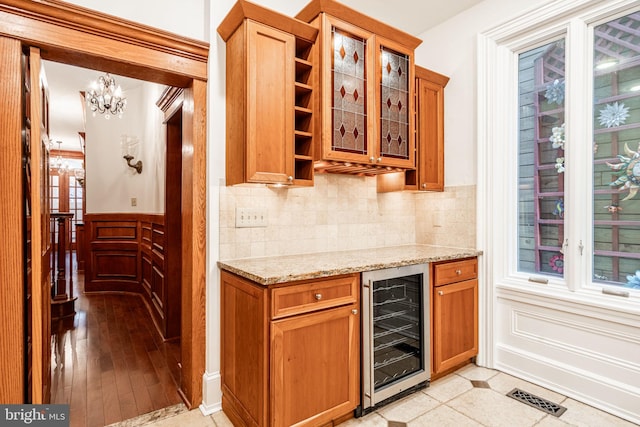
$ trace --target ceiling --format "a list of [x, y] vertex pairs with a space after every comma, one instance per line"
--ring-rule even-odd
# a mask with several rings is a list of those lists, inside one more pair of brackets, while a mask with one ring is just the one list
[[[427, 30], [436, 26], [463, 11], [480, 3], [485, 0], [400, 0], [396, 1], [384, 0], [338, 0], [342, 3], [371, 17], [381, 21], [415, 36], [419, 35]], [[305, 0], [304, 5], [309, 1]]]
[[[100, 73], [96, 71], [43, 60], [50, 93], [50, 141], [62, 141], [61, 148], [65, 150], [81, 151], [78, 133], [84, 131], [83, 105], [79, 93], [88, 89], [91, 81], [97, 79]], [[449, 0], [444, 2], [433, 0], [402, 0], [395, 2], [387, 0], [339, 0], [344, 4], [410, 34], [416, 36], [461, 12], [483, 1], [484, 0]], [[117, 84], [121, 85], [126, 97], [126, 90], [140, 84], [137, 80], [114, 75]], [[300, 0], [300, 10], [309, 0]]]
[[[79, 132], [84, 132], [84, 108], [80, 93], [89, 89], [92, 81], [97, 81], [98, 77], [103, 74], [97, 71], [49, 61], [43, 61], [49, 92], [49, 118], [50, 128], [49, 137], [52, 142], [62, 141], [60, 148], [64, 150], [81, 151]], [[116, 75], [112, 75], [126, 96], [126, 91], [140, 85], [141, 81]], [[59, 148], [56, 143], [53, 148]], [[118, 120], [117, 117], [110, 120]]]

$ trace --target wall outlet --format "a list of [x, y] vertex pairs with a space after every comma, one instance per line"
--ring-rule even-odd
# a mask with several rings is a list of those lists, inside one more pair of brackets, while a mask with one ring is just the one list
[[133, 207], [137, 206], [137, 198], [133, 197], [131, 199], [131, 206]]
[[235, 224], [236, 228], [255, 227], [266, 227], [268, 222], [267, 219], [267, 214], [264, 209], [256, 208], [236, 208], [236, 220]]

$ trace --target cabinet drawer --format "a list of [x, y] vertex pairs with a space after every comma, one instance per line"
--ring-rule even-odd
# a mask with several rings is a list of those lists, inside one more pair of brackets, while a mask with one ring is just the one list
[[359, 280], [358, 275], [349, 275], [325, 279], [294, 285], [281, 287], [272, 289], [271, 300], [272, 318], [274, 319], [296, 314], [304, 313], [327, 308], [353, 303], [358, 301]]
[[434, 286], [438, 286], [451, 283], [472, 279], [477, 277], [477, 258], [448, 262], [436, 264], [434, 266], [433, 279]]

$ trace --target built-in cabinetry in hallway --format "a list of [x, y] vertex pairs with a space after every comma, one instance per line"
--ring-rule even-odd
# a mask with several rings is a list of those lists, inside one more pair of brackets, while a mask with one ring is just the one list
[[181, 277], [167, 275], [166, 266], [168, 256], [172, 253], [169, 245], [175, 244], [165, 238], [165, 215], [123, 213], [121, 214], [86, 214], [85, 219], [86, 240], [84, 246], [86, 250], [85, 259], [85, 292], [102, 292], [109, 291], [141, 293], [150, 309], [155, 324], [165, 339], [179, 337], [180, 331]]

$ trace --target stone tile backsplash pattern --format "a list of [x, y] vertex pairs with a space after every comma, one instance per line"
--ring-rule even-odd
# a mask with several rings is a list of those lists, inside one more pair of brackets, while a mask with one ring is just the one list
[[[444, 193], [419, 194], [410, 192], [376, 193], [376, 178], [344, 175], [316, 174], [314, 187], [283, 189], [261, 186], [248, 186], [220, 187], [220, 259], [229, 259], [298, 254], [343, 250], [353, 250], [418, 243], [465, 247], [475, 247], [475, 186], [447, 188]], [[235, 215], [237, 208], [260, 208], [267, 212], [269, 226], [253, 228], [235, 228]]]

